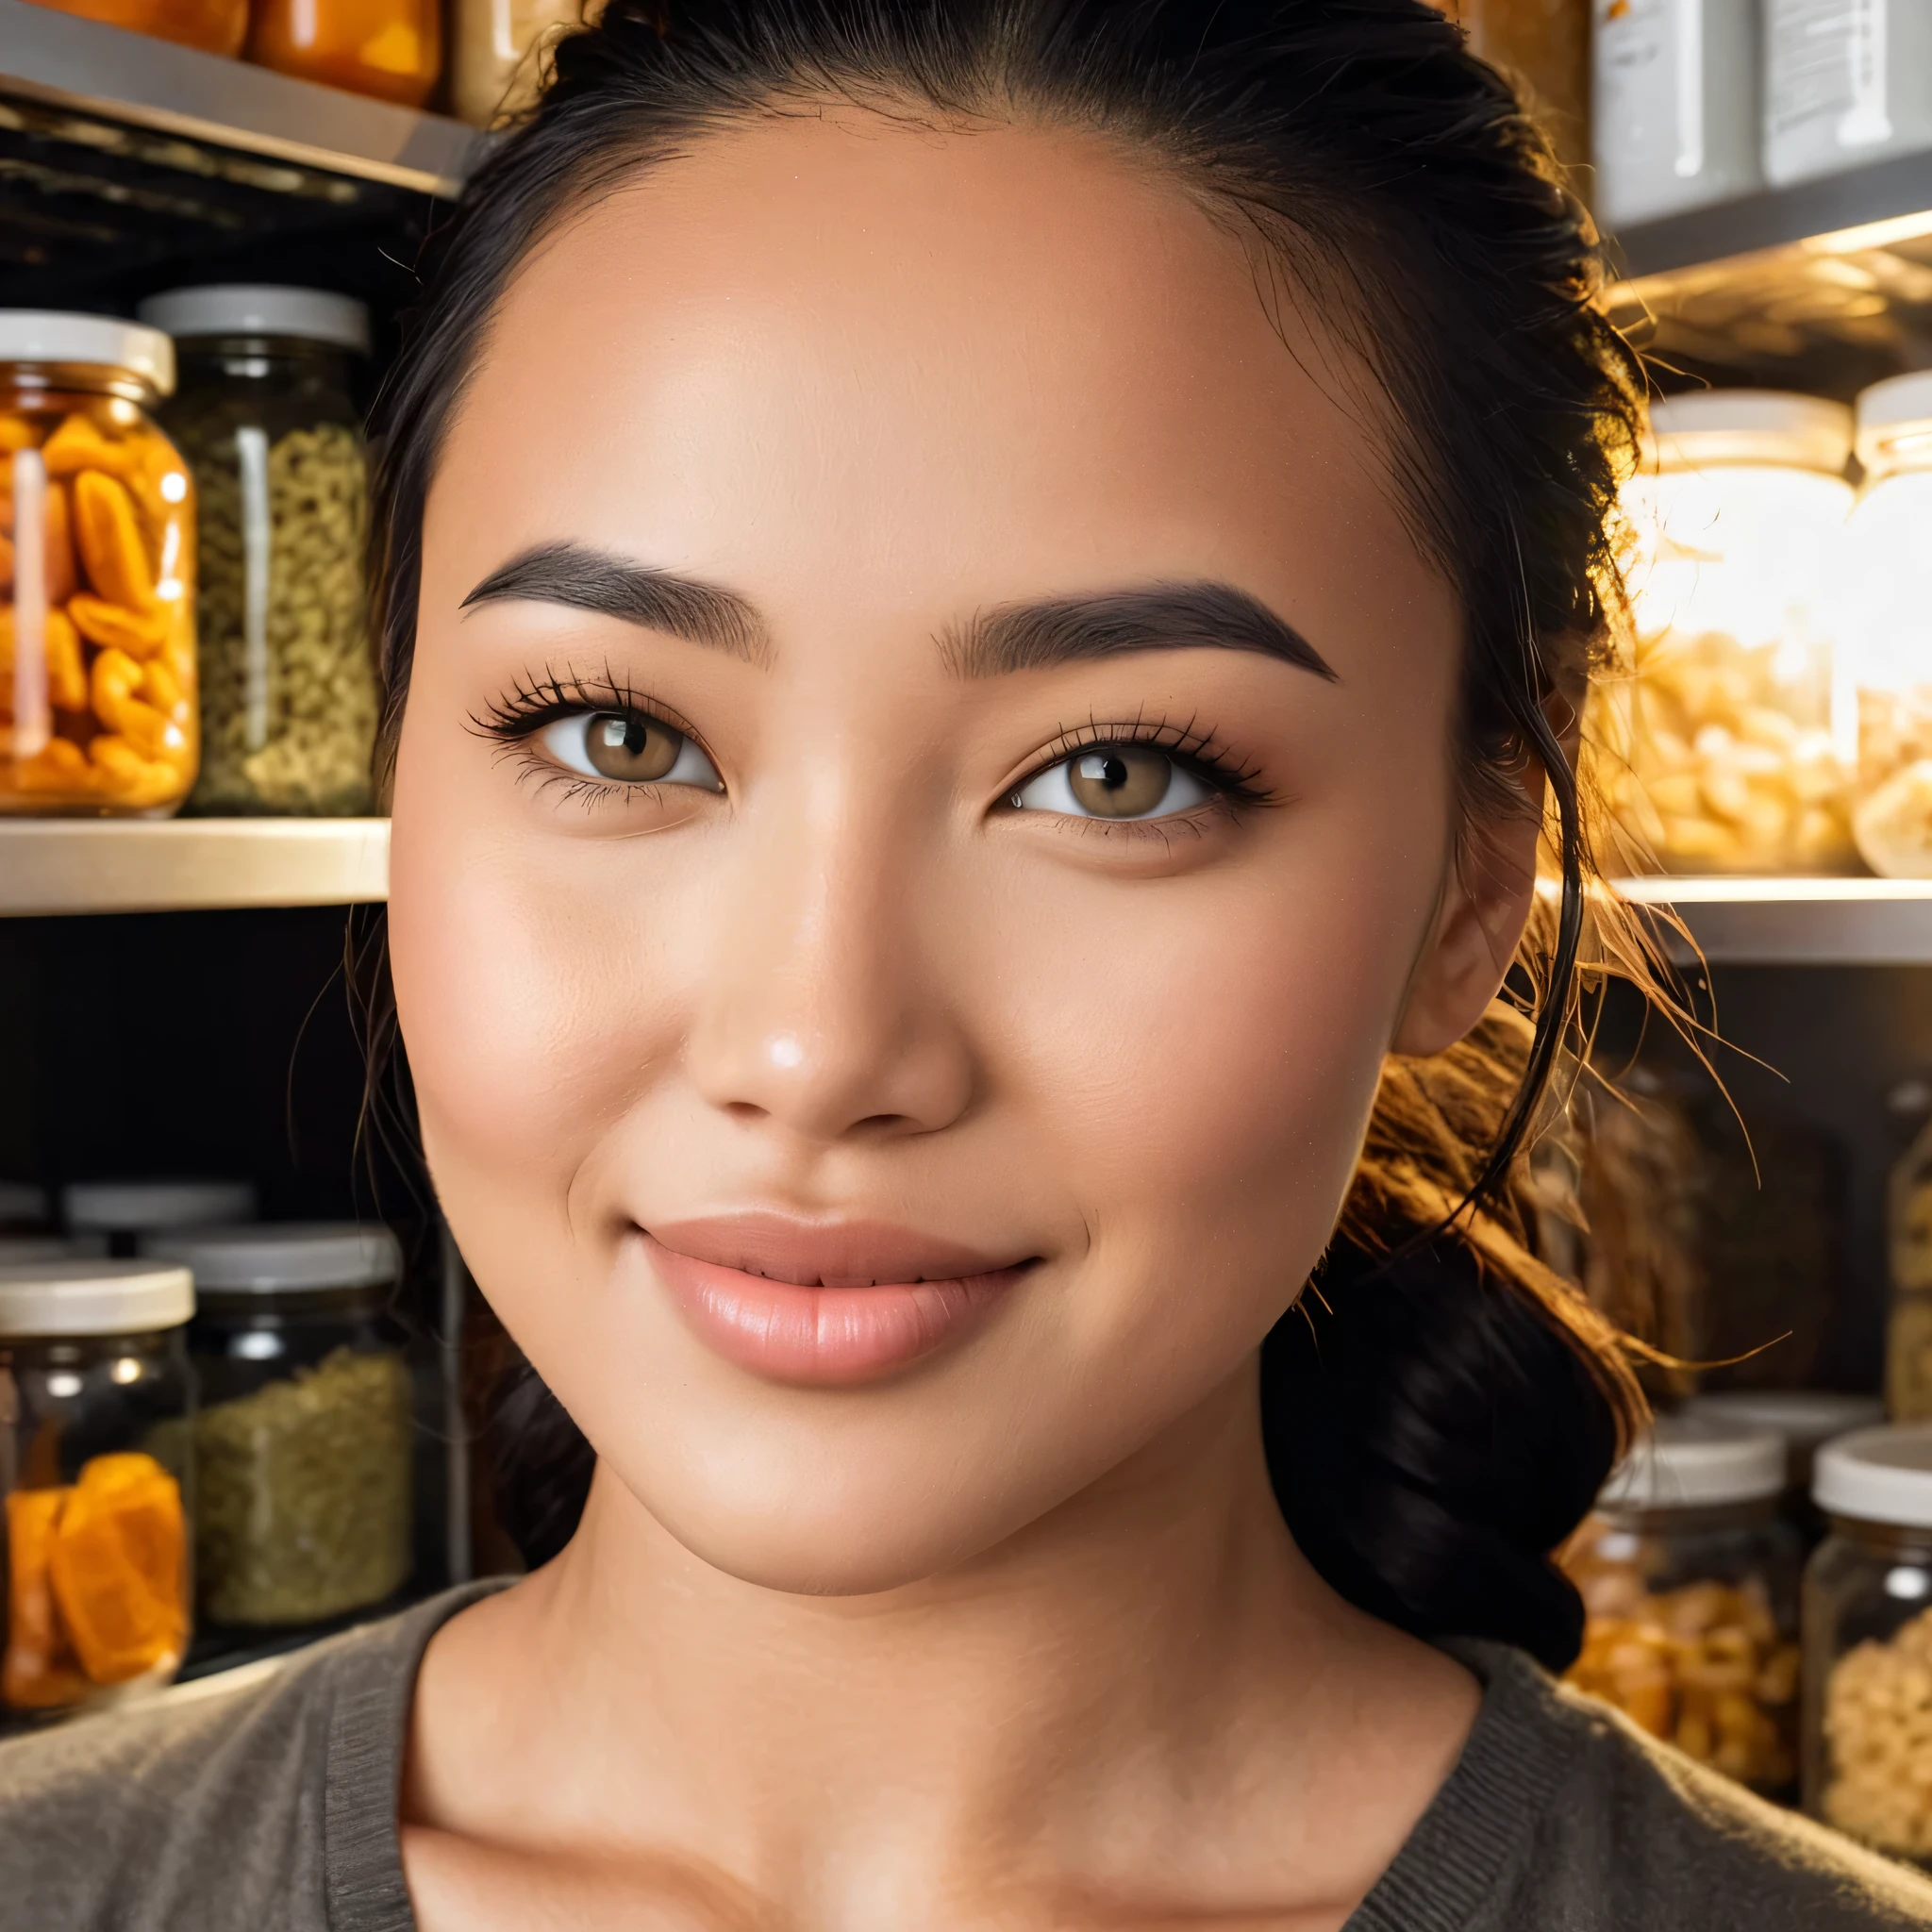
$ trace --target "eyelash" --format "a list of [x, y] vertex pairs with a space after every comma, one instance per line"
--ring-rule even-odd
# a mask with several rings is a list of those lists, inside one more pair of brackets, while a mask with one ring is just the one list
[[[607, 668], [600, 678], [588, 679], [548, 672], [536, 680], [521, 680], [471, 722], [474, 728], [525, 763], [526, 775], [535, 775], [543, 786], [559, 785], [566, 799], [595, 803], [617, 794], [655, 793], [656, 786], [597, 782], [562, 770], [529, 748], [529, 741], [554, 722], [587, 711], [616, 713], [648, 719], [685, 735], [710, 756], [699, 733], [667, 708], [644, 698]], [[1086, 749], [1108, 744], [1147, 745], [1166, 752], [1216, 793], [1209, 810], [1231, 811], [1275, 803], [1274, 794], [1256, 782], [1258, 773], [1191, 719], [1186, 724], [1142, 716], [1129, 723], [1106, 723], [1094, 717], [1079, 726], [1062, 728], [1028, 768], [1003, 790], [1002, 805], [1048, 769]], [[1165, 836], [1180, 824], [1200, 823], [1202, 808], [1163, 820], [1130, 821], [1075, 820], [1078, 829], [1110, 836]]]

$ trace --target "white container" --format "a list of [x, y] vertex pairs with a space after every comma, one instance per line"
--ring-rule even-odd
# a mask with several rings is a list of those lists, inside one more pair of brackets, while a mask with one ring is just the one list
[[1840, 658], [1856, 680], [1858, 693], [1859, 746], [1855, 834], [1865, 861], [1884, 876], [1932, 877], [1932, 371], [1880, 382], [1860, 394], [1857, 413], [1857, 448], [1867, 480], [1837, 550], [1834, 625]]
[[1612, 230], [1746, 194], [1761, 185], [1758, 96], [1758, 19], [1755, 0], [1594, 0], [1592, 48], [1592, 155], [1595, 170], [1594, 212]]
[[61, 1191], [62, 1219], [71, 1236], [105, 1238], [109, 1252], [121, 1257], [134, 1254], [142, 1237], [159, 1231], [252, 1220], [258, 1210], [254, 1185], [242, 1180], [195, 1179], [132, 1179], [76, 1182]]
[[1764, 172], [1771, 183], [1779, 186], [1932, 146], [1932, 0], [1767, 0], [1765, 31]]

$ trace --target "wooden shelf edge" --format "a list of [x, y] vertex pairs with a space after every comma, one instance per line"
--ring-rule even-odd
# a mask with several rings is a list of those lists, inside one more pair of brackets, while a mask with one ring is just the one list
[[389, 828], [387, 820], [181, 819], [162, 822], [21, 818], [0, 820], [0, 917], [343, 905], [378, 902], [387, 897]]

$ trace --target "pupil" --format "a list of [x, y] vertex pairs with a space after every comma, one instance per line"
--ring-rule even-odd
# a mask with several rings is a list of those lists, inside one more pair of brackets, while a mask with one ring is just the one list
[[1118, 755], [1091, 755], [1085, 759], [1083, 775], [1111, 791], [1118, 791], [1128, 782], [1129, 773], [1124, 760]]

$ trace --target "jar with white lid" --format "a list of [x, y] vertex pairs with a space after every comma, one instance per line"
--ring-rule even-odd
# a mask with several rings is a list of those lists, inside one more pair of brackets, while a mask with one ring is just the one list
[[1622, 824], [1669, 869], [1686, 872], [1756, 874], [1856, 870], [1848, 813], [1857, 717], [1855, 692], [1835, 668], [1824, 603], [1829, 559], [1854, 495], [1843, 475], [1851, 448], [1851, 414], [1841, 404], [1770, 391], [1725, 391], [1671, 397], [1653, 406], [1645, 460], [1621, 492], [1635, 548], [1627, 576], [1636, 638], [1631, 675], [1607, 684], [1594, 716], [1606, 786]]
[[173, 345], [160, 331], [104, 316], [0, 309], [0, 813], [169, 816], [195, 779], [198, 742], [193, 607], [195, 537], [193, 483], [152, 412], [174, 385]]
[[1756, 0], [1594, 0], [1592, 31], [1591, 150], [1596, 180], [1591, 210], [1611, 230], [1747, 194], [1761, 186], [1758, 63], [1759, 20]]
[[356, 365], [370, 354], [370, 317], [365, 304], [336, 292], [297, 287], [227, 284], [178, 289], [142, 302], [140, 316], [173, 337], [179, 364], [178, 389], [160, 418], [195, 475], [201, 533], [198, 615], [202, 720], [201, 766], [189, 811], [220, 815], [359, 815], [374, 808], [372, 760], [378, 704], [363, 573], [367, 523], [367, 461], [355, 390]]
[[1932, 0], [1767, 0], [1764, 31], [1764, 172], [1773, 186], [1784, 186], [1932, 146]]
[[1857, 684], [1859, 726], [1855, 833], [1865, 861], [1883, 876], [1932, 877], [1932, 547], [1925, 539], [1932, 518], [1932, 371], [1882, 381], [1860, 393], [1857, 406], [1856, 446], [1865, 481], [1837, 549], [1833, 620], [1841, 658]]
[[411, 1381], [399, 1336], [385, 1319], [388, 1299], [401, 1273], [394, 1235], [377, 1226], [267, 1224], [149, 1235], [143, 1253], [180, 1262], [194, 1273], [199, 1309], [189, 1340], [202, 1401], [196, 1427], [198, 1588], [202, 1614], [211, 1624], [253, 1629], [317, 1624], [382, 1603], [401, 1590], [411, 1571]]
[[1932, 1424], [1860, 1430], [1826, 1445], [1818, 1455], [1813, 1497], [1830, 1521], [1830, 1533], [1809, 1560], [1803, 1588], [1806, 1668], [1805, 1804], [1810, 1813], [1893, 1856], [1932, 1864]]
[[0, 1235], [25, 1235], [45, 1231], [51, 1226], [51, 1204], [46, 1191], [38, 1185], [25, 1182], [0, 1180]]
[[1787, 1458], [1782, 1510], [1807, 1550], [1821, 1539], [1826, 1527], [1810, 1496], [1816, 1454], [1825, 1442], [1849, 1432], [1880, 1424], [1886, 1420], [1884, 1400], [1876, 1395], [1832, 1391], [1773, 1389], [1703, 1391], [1685, 1399], [1676, 1413], [1688, 1419], [1699, 1419], [1747, 1430], [1770, 1430], [1784, 1440]]
[[162, 1178], [83, 1181], [70, 1184], [61, 1191], [62, 1220], [72, 1239], [105, 1240], [108, 1252], [120, 1257], [138, 1253], [143, 1236], [193, 1226], [252, 1221], [258, 1210], [254, 1184], [243, 1180], [213, 1178]]
[[177, 1265], [101, 1259], [64, 1259], [0, 1268], [0, 1490], [6, 1496], [6, 1643], [0, 1657], [0, 1722], [19, 1724], [158, 1687], [173, 1678], [190, 1636], [189, 1443], [194, 1395], [184, 1334], [194, 1305], [191, 1275]]
[[1799, 1707], [1798, 1544], [1779, 1507], [1788, 1465], [1784, 1439], [1768, 1430], [1748, 1430], [1707, 1420], [1665, 1416], [1611, 1476], [1593, 1512], [1564, 1554], [1563, 1564], [1583, 1597], [1587, 1616], [1583, 1648], [1567, 1679], [1613, 1704], [1649, 1733], [1767, 1795], [1781, 1795], [1796, 1787]]

